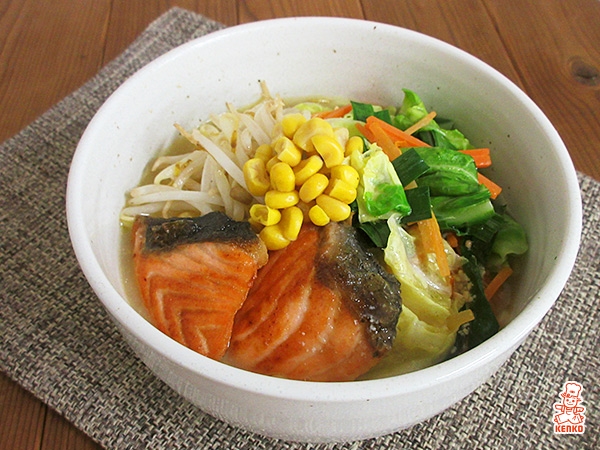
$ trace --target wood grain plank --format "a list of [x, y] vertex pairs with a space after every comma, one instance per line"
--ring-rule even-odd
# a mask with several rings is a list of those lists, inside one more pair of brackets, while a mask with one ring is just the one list
[[40, 447], [44, 425], [46, 406], [12, 381], [4, 374], [0, 372], [0, 450], [34, 450]]
[[[34, 0], [15, 0], [4, 3], [0, 24], [1, 47], [0, 59], [0, 141], [17, 132], [97, 72], [101, 62], [102, 46], [97, 42], [103, 42], [108, 18], [108, 2], [93, 0], [79, 0], [75, 9], [70, 0], [47, 0], [42, 4]], [[69, 39], [60, 39], [67, 34]]]
[[137, 0], [114, 0], [113, 2], [105, 49], [104, 64], [108, 62], [123, 52], [144, 29], [154, 20], [173, 7], [178, 7], [198, 13], [229, 26], [238, 24], [237, 2], [233, 0], [207, 0], [203, 1], [193, 0], [163, 0], [157, 1]]
[[[448, 0], [444, 1], [434, 0], [405, 0], [401, 2], [394, 0], [379, 0], [375, 2], [363, 1], [366, 19], [395, 25], [414, 30], [447, 42], [483, 60], [504, 74], [517, 84], [521, 82], [516, 71], [492, 22], [485, 6], [480, 0]], [[464, 21], [468, 16], [468, 22]]]
[[600, 109], [600, 38], [600, 2], [596, 0], [567, 1], [563, 0], [547, 0], [542, 6], [536, 0], [521, 0], [519, 9], [511, 7], [511, 3], [486, 0], [486, 4], [509, 53], [510, 58], [518, 69], [526, 92], [541, 107], [562, 137], [578, 170], [600, 180]]
[[278, 17], [307, 16], [331, 16], [340, 17], [363, 18], [363, 12], [360, 0], [332, 0], [328, 1], [318, 0], [307, 0], [303, 1], [289, 0], [275, 1], [277, 0], [250, 0], [248, 1], [240, 1], [239, 22], [244, 23], [260, 20], [265, 20]]
[[53, 450], [57, 449], [66, 450], [100, 450], [101, 446], [96, 443], [80, 430], [76, 428], [53, 410], [48, 407], [45, 419], [44, 430], [40, 450]]

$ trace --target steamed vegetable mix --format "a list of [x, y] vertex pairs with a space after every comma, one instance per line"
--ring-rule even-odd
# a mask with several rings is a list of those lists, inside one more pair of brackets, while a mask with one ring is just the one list
[[[429, 112], [417, 94], [405, 89], [404, 101], [398, 110], [353, 102], [353, 117], [367, 142], [368, 150], [359, 156], [354, 154], [351, 162], [359, 171], [361, 177], [355, 224], [370, 237], [373, 245], [383, 249], [385, 261], [401, 282], [403, 309], [398, 325], [398, 341], [391, 355], [371, 372], [376, 375], [397, 373], [399, 364], [407, 370], [419, 368], [478, 345], [498, 331], [499, 324], [489, 303], [512, 273], [510, 258], [528, 250], [524, 229], [507, 214], [498, 196], [502, 188], [479, 171], [492, 165], [492, 157], [488, 148], [476, 148], [450, 121], [437, 118], [435, 112]], [[390, 206], [376, 211], [370, 204], [380, 197], [378, 204]], [[387, 176], [390, 164], [399, 177], [395, 180]], [[379, 161], [376, 171], [363, 162]], [[382, 153], [389, 157], [389, 163], [383, 162]]]

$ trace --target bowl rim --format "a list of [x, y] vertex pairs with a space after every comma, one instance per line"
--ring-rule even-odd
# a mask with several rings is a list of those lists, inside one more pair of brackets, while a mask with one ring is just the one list
[[[68, 177], [66, 203], [68, 229], [77, 260], [90, 285], [111, 316], [138, 339], [163, 357], [186, 369], [227, 386], [272, 397], [309, 402], [328, 401], [360, 401], [414, 392], [416, 386], [423, 388], [463, 376], [474, 367], [481, 367], [518, 346], [549, 311], [565, 285], [574, 265], [579, 246], [582, 220], [581, 196], [575, 170], [567, 150], [558, 133], [543, 112], [515, 83], [480, 59], [446, 42], [416, 31], [384, 23], [352, 18], [307, 16], [272, 19], [231, 26], [205, 35], [178, 46], [152, 61], [137, 71], [116, 89], [98, 110], [88, 125], [75, 151]], [[571, 207], [566, 233], [557, 261], [544, 285], [530, 300], [527, 306], [503, 329], [477, 347], [452, 359], [414, 372], [381, 379], [344, 382], [314, 382], [283, 379], [254, 373], [215, 361], [193, 351], [165, 335], [142, 317], [116, 290], [101, 270], [83, 226], [82, 198], [77, 187], [83, 183], [86, 150], [106, 105], [125, 92], [130, 85], [191, 48], [216, 40], [232, 38], [240, 34], [282, 26], [330, 26], [332, 21], [344, 26], [376, 27], [415, 38], [444, 49], [499, 81], [535, 115], [544, 131], [554, 144], [563, 169], [563, 176], [569, 186], [568, 196]]]

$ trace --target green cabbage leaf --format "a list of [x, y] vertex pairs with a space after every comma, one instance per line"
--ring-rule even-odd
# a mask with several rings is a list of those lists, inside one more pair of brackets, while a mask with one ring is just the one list
[[351, 164], [359, 173], [360, 181], [357, 191], [357, 198], [359, 221], [363, 223], [389, 218], [393, 213], [398, 213], [403, 216], [412, 212], [402, 184], [392, 164], [386, 154], [377, 145], [372, 145], [365, 153], [354, 152], [351, 156]]
[[[449, 281], [440, 277], [434, 256], [423, 262], [419, 257], [416, 238], [409, 233], [402, 225], [400, 215], [394, 214], [387, 220], [390, 233], [387, 245], [384, 250], [384, 260], [401, 284], [402, 311], [397, 326], [397, 336], [392, 349], [375, 368], [368, 373], [368, 377], [378, 377], [394, 375], [420, 369], [436, 363], [446, 358], [450, 352], [455, 342], [457, 330], [448, 327], [449, 319], [464, 305], [464, 301], [453, 297], [452, 288]], [[447, 245], [446, 250], [451, 270], [456, 271], [462, 267], [464, 260]]]

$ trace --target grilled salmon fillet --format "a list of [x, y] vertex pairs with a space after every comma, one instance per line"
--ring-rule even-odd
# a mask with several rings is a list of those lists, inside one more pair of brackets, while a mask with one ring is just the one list
[[160, 219], [140, 216], [136, 219], [133, 229], [133, 258], [135, 274], [142, 298], [154, 325], [167, 335], [193, 350], [214, 359], [221, 359], [229, 345], [235, 315], [245, 300], [259, 269], [266, 263], [268, 256], [266, 248], [247, 223], [233, 221], [224, 214], [216, 212], [200, 217], [190, 218]]
[[384, 271], [374, 257], [360, 246], [353, 227], [332, 223], [324, 227], [304, 225], [297, 240], [282, 250], [271, 252], [269, 260], [259, 272], [244, 304], [235, 318], [230, 346], [224, 358], [225, 362], [254, 372], [292, 379], [318, 381], [344, 381], [353, 380], [373, 367], [392, 345], [401, 308], [399, 283], [393, 276]]

